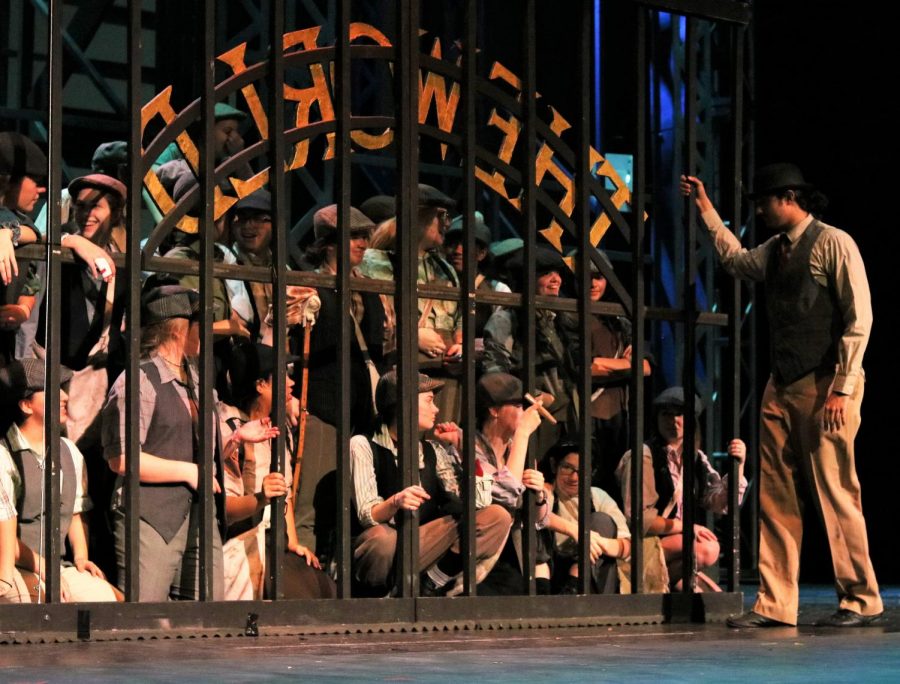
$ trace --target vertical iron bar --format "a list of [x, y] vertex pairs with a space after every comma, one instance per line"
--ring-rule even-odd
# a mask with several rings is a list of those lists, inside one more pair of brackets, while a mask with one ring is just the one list
[[591, 406], [592, 383], [591, 378], [592, 351], [591, 346], [591, 325], [593, 315], [590, 310], [591, 268], [590, 254], [594, 249], [590, 241], [590, 195], [591, 81], [592, 52], [591, 47], [593, 8], [591, 3], [582, 2], [578, 43], [580, 62], [578, 70], [579, 108], [575, 177], [576, 203], [576, 225], [579, 241], [577, 272], [579, 298], [578, 305], [579, 331], [582, 342], [577, 361], [579, 373], [578, 392], [580, 396], [579, 432], [579, 510], [578, 514], [579, 552], [578, 594], [590, 594], [592, 580], [590, 550], [592, 501], [591, 490], [592, 457], [591, 448], [592, 421]]
[[[632, 260], [632, 290], [633, 304], [631, 319], [633, 331], [632, 348], [632, 359], [644, 359], [645, 321], [645, 284], [643, 274], [643, 256], [646, 173], [647, 47], [647, 9], [636, 4], [636, 26], [635, 85], [636, 89], [635, 110], [634, 177], [632, 201], [634, 221], [631, 236]], [[644, 404], [644, 388], [642, 363], [633, 363], [630, 380], [629, 407], [631, 430], [631, 490], [632, 568], [632, 593], [643, 593], [643, 466]]]
[[[733, 164], [730, 175], [732, 179], [731, 224], [736, 235], [740, 238], [742, 192], [741, 186], [743, 158], [742, 154], [743, 132], [743, 96], [744, 42], [745, 28], [735, 25], [731, 30], [733, 63], [732, 80], [732, 154]], [[727, 396], [726, 408], [728, 415], [726, 422], [728, 438], [740, 436], [741, 430], [741, 332], [742, 328], [741, 281], [732, 277], [730, 284], [727, 368], [731, 383]], [[726, 549], [728, 570], [727, 587], [730, 592], [738, 591], [740, 584], [740, 523], [738, 466], [733, 460], [729, 460], [729, 492], [728, 543]]]
[[128, 55], [129, 73], [127, 98], [130, 118], [128, 151], [129, 155], [128, 208], [126, 214], [127, 227], [126, 274], [129, 284], [126, 309], [126, 337], [127, 341], [126, 376], [126, 406], [125, 435], [126, 468], [124, 485], [125, 525], [125, 592], [127, 601], [138, 601], [140, 593], [139, 552], [140, 443], [139, 424], [140, 402], [139, 364], [140, 346], [141, 239], [142, 185], [141, 89], [142, 83], [142, 47], [141, 20], [142, 0], [130, 0], [128, 7]]
[[[535, 307], [530, 305], [536, 292], [535, 250], [536, 246], [536, 195], [535, 191], [536, 165], [536, 9], [535, 0], [526, 0], [524, 7], [523, 32], [522, 36], [523, 50], [522, 90], [524, 117], [523, 127], [524, 151], [524, 167], [522, 175], [523, 194], [524, 246], [523, 311], [519, 310], [519, 316], [525, 315], [523, 383], [529, 393], [535, 389], [536, 317]], [[524, 582], [523, 591], [528, 595], [535, 595], [535, 566], [536, 536], [535, 532], [536, 506], [535, 498], [531, 490], [526, 490], [523, 498], [522, 523], [522, 558]], [[526, 458], [525, 468], [537, 467], [533, 457], [536, 436], [532, 435], [529, 450], [532, 454]]]
[[[747, 349], [749, 353], [748, 376], [748, 399], [752, 417], [756, 415], [756, 409], [759, 404], [755, 385], [758, 374], [757, 370], [758, 356], [756, 351], [757, 329], [758, 317], [755, 296], [759, 289], [755, 284], [749, 290], [753, 305], [748, 315], [749, 329], [746, 333], [746, 339], [751, 341]], [[758, 568], [759, 554], [759, 533], [760, 487], [755, 485], [750, 492], [750, 499], [745, 503], [748, 507], [747, 518], [751, 521], [748, 529], [749, 537], [747, 544], [750, 554], [746, 567], [751, 568]], [[754, 28], [746, 28], [742, 48], [745, 52], [747, 64], [746, 75], [751, 111], [756, 101]], [[758, 440], [758, 421], [751, 420], [752, 429], [748, 433], [748, 464], [758, 484], [760, 476], [759, 445]], [[745, 158], [742, 170], [752, 175], [755, 165], [755, 130], [754, 119], [749, 117], [747, 136], [742, 149]], [[747, 221], [747, 229], [743, 237], [747, 244], [757, 245], [755, 214], [751, 211]]]
[[[284, 53], [282, 47], [282, 36], [284, 32], [284, 0], [269, 0], [270, 63], [268, 88], [269, 154], [269, 181], [273, 226], [272, 246], [273, 342], [275, 361], [275, 371], [272, 376], [272, 393], [275, 400], [272, 405], [272, 424], [281, 428], [274, 442], [270, 466], [271, 472], [284, 472], [283, 456], [286, 452], [287, 419], [286, 414], [286, 304], [284, 276], [286, 272], [287, 250], [285, 216], [285, 175], [283, 170], [285, 161], [284, 138], [285, 119], [283, 97], [284, 67]], [[284, 597], [283, 566], [285, 539], [285, 499], [280, 497], [271, 500], [269, 543], [266, 562], [269, 597], [276, 600]]]
[[[697, 313], [696, 292], [697, 264], [696, 237], [696, 206], [686, 197], [685, 205], [684, 271], [683, 275], [684, 341], [683, 377], [684, 401], [684, 435], [682, 451], [683, 511], [682, 559], [682, 591], [691, 594], [695, 567], [693, 549], [694, 544], [695, 496], [695, 437], [697, 429], [697, 417], [694, 412], [696, 351], [696, 317]], [[685, 114], [684, 118], [685, 140], [684, 160], [687, 173], [692, 176], [696, 167], [696, 131], [697, 99], [696, 76], [697, 69], [696, 50], [696, 20], [688, 16], [684, 48]]]
[[[398, 438], [399, 464], [401, 471], [401, 489], [418, 483], [418, 459], [417, 322], [418, 316], [416, 295], [418, 231], [417, 227], [418, 183], [418, 72], [419, 68], [418, 47], [419, 0], [400, 0], [397, 39], [400, 68], [395, 69], [398, 109], [396, 113], [399, 162], [397, 201], [398, 270], [396, 276], [398, 379]], [[399, 512], [401, 526], [398, 538], [400, 596], [408, 598], [418, 595], [418, 518], [407, 512]]]
[[60, 508], [60, 359], [61, 249], [60, 245], [61, 229], [60, 221], [62, 110], [62, 81], [63, 59], [62, 41], [63, 23], [63, 0], [51, 0], [48, 11], [48, 42], [47, 51], [49, 70], [48, 119], [47, 248], [47, 284], [45, 382], [44, 467], [45, 507], [43, 513], [44, 547], [41, 551], [44, 561], [46, 600], [51, 603], [60, 601], [60, 557], [62, 551], [59, 538]]
[[[339, 218], [338, 227], [338, 306], [341, 313], [338, 346], [338, 386], [344, 388], [351, 387], [350, 357], [351, 341], [350, 319], [346, 313], [350, 308], [350, 276], [349, 231], [351, 195], [351, 147], [350, 143], [352, 91], [349, 35], [350, 19], [350, 0], [337, 0], [335, 38], [336, 51], [335, 60], [336, 79], [334, 84], [336, 120], [336, 162]], [[349, 441], [351, 436], [350, 395], [345, 392], [341, 402], [338, 424], [337, 475], [339, 494], [337, 498], [338, 555], [338, 597], [351, 598], [350, 512], [350, 500], [351, 484], [349, 464]]]
[[[199, 184], [201, 193], [200, 225], [200, 311], [199, 418], [198, 491], [201, 510], [200, 521], [199, 599], [205, 601], [213, 597], [213, 549], [212, 538], [215, 516], [212, 481], [214, 476], [212, 463], [215, 436], [210, 418], [213, 414], [213, 399], [212, 392], [215, 381], [213, 358], [213, 305], [214, 203], [214, 146], [215, 122], [214, 118], [215, 82], [215, 32], [207, 30], [202, 32], [200, 59], [202, 67], [201, 120]], [[215, 0], [202, 0], [202, 27], [215, 27]]]
[[[463, 131], [462, 138], [464, 241], [464, 268], [460, 304], [463, 314], [463, 358], [472, 360], [475, 352], [475, 326], [476, 320], [475, 279], [477, 270], [475, 237], [474, 233], [476, 201], [475, 176], [476, 134], [476, 50], [477, 0], [466, 0], [464, 19], [462, 94]], [[476, 547], [475, 536], [475, 434], [476, 424], [475, 403], [476, 363], [468, 362], [463, 365], [462, 408], [464, 430], [463, 459], [463, 494], [465, 526], [461, 535], [461, 549], [464, 560], [465, 595], [476, 595], [475, 562]]]

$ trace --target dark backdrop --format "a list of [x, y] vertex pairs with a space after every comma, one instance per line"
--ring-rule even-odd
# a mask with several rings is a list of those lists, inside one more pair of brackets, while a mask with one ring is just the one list
[[[896, 486], [900, 476], [900, 460], [895, 452], [898, 396], [897, 313], [893, 299], [898, 271], [898, 243], [893, 201], [899, 197], [895, 129], [896, 51], [888, 48], [897, 40], [893, 24], [863, 11], [863, 7], [830, 1], [813, 3], [764, 0], [755, 2], [756, 66], [756, 162], [795, 161], [832, 201], [823, 219], [849, 232], [858, 243], [867, 267], [876, 321], [864, 364], [867, 374], [862, 426], [857, 442], [857, 462], [873, 560], [880, 582], [900, 582], [900, 554], [896, 554]], [[802, 572], [806, 581], [831, 581], [831, 567], [823, 533], [817, 524], [807, 525]]]

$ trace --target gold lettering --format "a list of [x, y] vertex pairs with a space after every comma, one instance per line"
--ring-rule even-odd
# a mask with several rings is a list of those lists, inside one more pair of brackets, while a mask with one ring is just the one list
[[[506, 163], [510, 162], [521, 128], [519, 121], [514, 116], [507, 119], [501, 117], [494, 108], [489, 118], [488, 125], [495, 126], [505, 134], [497, 156]], [[475, 170], [476, 177], [491, 188], [516, 209], [521, 210], [521, 200], [519, 196], [511, 198], [508, 194], [505, 184], [505, 177], [498, 171], [489, 173], [476, 165]]]
[[[439, 129], [449, 133], [452, 129], [457, 109], [460, 99], [460, 86], [459, 82], [454, 82], [448, 96], [446, 85], [446, 79], [433, 72], [428, 72], [423, 82], [421, 72], [419, 76], [419, 124], [425, 124], [431, 104], [434, 100]], [[430, 56], [440, 59], [442, 55], [440, 41], [436, 38]], [[447, 144], [441, 143], [441, 158], [446, 160]]]
[[[249, 84], [241, 89], [252, 117], [262, 139], [268, 139], [268, 120], [254, 84]], [[245, 57], [247, 44], [243, 43], [217, 57], [218, 60], [230, 66], [235, 75], [245, 72], [247, 68]]]
[[[317, 105], [321, 121], [333, 121], [335, 117], [332, 101], [322, 64], [311, 64], [310, 69], [313, 85], [307, 88], [295, 88], [285, 85], [285, 98], [297, 101], [295, 124], [297, 128], [302, 128], [310, 124], [310, 116], [313, 105]], [[307, 161], [310, 139], [300, 140], [296, 145], [293, 160], [289, 163], [288, 171], [305, 166]], [[327, 137], [328, 145], [323, 159], [334, 158], [334, 133], [328, 133]]]

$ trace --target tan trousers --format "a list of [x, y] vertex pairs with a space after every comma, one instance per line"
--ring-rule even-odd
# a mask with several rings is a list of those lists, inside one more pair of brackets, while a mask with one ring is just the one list
[[832, 376], [812, 373], [787, 386], [779, 387], [770, 379], [762, 400], [760, 426], [760, 536], [759, 562], [760, 586], [754, 610], [759, 614], [790, 624], [797, 624], [799, 564], [802, 538], [802, 512], [798, 489], [803, 478], [807, 481], [829, 541], [840, 607], [868, 616], [882, 612], [883, 607], [868, 549], [868, 543], [854, 456], [854, 440], [859, 428], [864, 381], [860, 378], [853, 395], [848, 398], [845, 425], [838, 432], [825, 432], [823, 428], [823, 408], [831, 386]]
[[[397, 530], [390, 525], [383, 523], [367, 529], [353, 541], [354, 576], [368, 586], [379, 587], [387, 584], [394, 564], [397, 542]], [[459, 538], [458, 522], [450, 516], [444, 516], [419, 526], [419, 555], [418, 572], [425, 571], [441, 559]], [[480, 561], [494, 555], [505, 541], [512, 522], [509, 513], [498, 505], [493, 504], [477, 511], [475, 516], [476, 538], [476, 560]]]

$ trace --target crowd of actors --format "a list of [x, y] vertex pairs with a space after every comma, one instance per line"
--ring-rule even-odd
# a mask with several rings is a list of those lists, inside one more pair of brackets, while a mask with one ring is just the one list
[[[283, 498], [286, 518], [283, 569], [287, 598], [328, 598], [336, 594], [337, 427], [343, 402], [349, 402], [353, 596], [384, 597], [395, 593], [397, 526], [404, 515], [418, 517], [420, 586], [423, 596], [453, 595], [461, 591], [462, 447], [460, 376], [464, 363], [476, 363], [476, 564], [479, 595], [516, 594], [523, 588], [523, 502], [537, 501], [539, 593], [577, 593], [578, 481], [591, 480], [590, 550], [593, 592], [621, 591], [631, 550], [629, 481], [635, 460], [628, 450], [628, 385], [634, 363], [645, 376], [652, 373], [652, 359], [633, 359], [628, 321], [611, 316], [592, 317], [590, 339], [580, 339], [577, 317], [541, 308], [536, 311], [535, 387], [522, 387], [524, 319], [515, 308], [477, 304], [475, 359], [463, 359], [462, 311], [456, 300], [418, 298], [418, 483], [403, 489], [398, 461], [397, 317], [392, 296], [353, 290], [342, 312], [335, 289], [294, 287], [275, 293], [271, 283], [213, 279], [215, 411], [202, 417], [198, 402], [199, 277], [159, 273], [146, 274], [141, 291], [139, 379], [140, 511], [126, 511], [122, 483], [129, 455], [125, 446], [125, 302], [128, 284], [110, 256], [126, 251], [125, 224], [127, 149], [122, 141], [98, 147], [89, 174], [72, 180], [62, 198], [62, 247], [73, 252], [75, 262], [62, 264], [60, 421], [62, 425], [60, 540], [63, 601], [121, 601], [126, 564], [125, 525], [127, 514], [139, 515], [140, 601], [199, 598], [200, 502], [198, 476], [200, 420], [210, 420], [215, 436], [212, 487], [218, 522], [213, 527], [213, 599], [267, 599], [266, 566], [273, 500]], [[0, 132], [0, 419], [0, 601], [42, 601], [47, 542], [44, 538], [44, 340], [46, 279], [41, 262], [16, 259], [17, 247], [47, 239], [41, 216], [33, 217], [48, 164], [39, 146], [20, 134]], [[694, 486], [698, 503], [714, 514], [726, 512], [727, 482], [698, 447], [687, 450], [696, 457], [695, 482], [683, 483], [684, 412], [701, 413], [700, 401], [670, 387], [655, 399], [652, 435], [643, 451], [643, 530], [661, 592], [674, 588], [681, 575], [683, 490]], [[336, 274], [340, 235], [347, 235], [352, 276], [393, 280], [397, 228], [394, 197], [377, 195], [350, 209], [350, 225], [341, 231], [335, 204], [316, 210], [311, 245], [291, 268]], [[156, 252], [162, 256], [200, 261], [200, 230], [213, 230], [217, 262], [271, 266], [272, 206], [264, 188], [240, 199], [212, 226], [173, 231]], [[419, 186], [417, 283], [459, 288], [463, 262], [463, 221], [452, 198], [432, 186]], [[522, 240], [496, 241], [483, 216], [476, 211], [475, 235], [478, 290], [523, 292]], [[535, 296], [576, 296], [571, 272], [556, 249], [537, 247]], [[176, 202], [198, 185], [196, 176], [174, 146], [157, 161], [157, 175]], [[714, 590], [719, 544], [712, 529], [695, 528], [696, 589]], [[226, 105], [216, 105], [217, 164], [244, 146], [237, 131], [244, 114]], [[287, 297], [287, 367], [276, 367], [271, 305], [276, 296]], [[592, 473], [581, 469], [576, 420], [582, 406], [593, 416]], [[339, 387], [338, 338], [344, 315], [351, 323], [350, 386]], [[592, 396], [577, 396], [581, 345], [590, 345]], [[591, 278], [591, 301], [603, 299], [607, 280], [596, 267]], [[286, 401], [288, 423], [275, 426], [270, 417], [276, 402]], [[743, 467], [747, 449], [736, 439], [726, 449]], [[273, 396], [276, 375], [283, 378], [286, 397]], [[278, 433], [285, 435], [286, 452], [272, 454]]]

